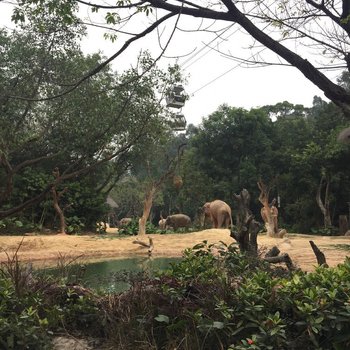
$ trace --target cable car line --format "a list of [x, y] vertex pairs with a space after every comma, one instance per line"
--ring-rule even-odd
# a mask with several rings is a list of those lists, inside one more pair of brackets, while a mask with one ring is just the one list
[[[242, 29], [239, 27], [233, 32], [225, 38], [223, 39], [220, 38], [224, 33], [233, 27], [236, 23], [233, 23], [233, 24], [226, 28], [221, 34], [217, 36], [207, 43], [204, 43], [203, 47], [200, 49], [190, 57], [181, 64], [180, 65], [181, 68], [185, 70], [195, 63], [207, 54], [212, 50], [215, 48], [210, 47], [210, 43], [211, 44], [216, 40], [221, 39], [221, 41], [217, 44], [221, 44], [224, 40], [225, 41], [229, 38], [239, 30]], [[208, 51], [204, 53], [198, 58], [196, 60], [185, 67], [184, 67], [190, 60], [194, 58], [199, 54], [206, 48], [207, 48], [209, 47]], [[258, 4], [248, 11], [246, 15], [248, 15], [255, 9], [260, 5]], [[275, 0], [274, 4], [275, 2], [276, 4], [277, 0]]]
[[[199, 91], [213, 83], [219, 79], [242, 65], [242, 63], [239, 63], [232, 67], [223, 73], [216, 77], [199, 88], [190, 94], [191, 95], [193, 95]], [[249, 60], [255, 56], [257, 54], [253, 54], [247, 59]], [[260, 53], [268, 48], [264, 48], [257, 53]]]

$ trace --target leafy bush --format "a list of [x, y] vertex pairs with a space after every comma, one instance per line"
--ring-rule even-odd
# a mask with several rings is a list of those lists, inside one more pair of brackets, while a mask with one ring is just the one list
[[67, 229], [66, 227], [67, 233], [80, 233], [83, 229], [85, 225], [84, 224], [77, 216], [73, 216], [71, 217], [67, 217], [66, 219]]
[[[139, 226], [138, 219], [131, 219], [133, 220], [123, 227], [119, 229], [118, 234], [121, 235], [131, 235], [129, 236], [137, 235], [139, 230]], [[153, 224], [148, 221], [146, 223], [146, 234], [152, 233], [156, 233], [157, 229]]]
[[339, 228], [332, 226], [333, 227], [321, 228], [311, 228], [311, 233], [315, 235], [330, 236], [338, 235], [339, 231]]
[[350, 345], [350, 260], [335, 268], [318, 268], [314, 273], [279, 271], [260, 260], [242, 255], [234, 245], [218, 247], [204, 243], [185, 251], [183, 260], [179, 263], [173, 264], [169, 270], [161, 274], [154, 280], [146, 280], [134, 287], [129, 292], [113, 296], [113, 302], [103, 303], [102, 310], [114, 320], [106, 326], [107, 333], [114, 345], [121, 349], [132, 349], [137, 344], [148, 344], [143, 348], [180, 349], [299, 349], [348, 349]]
[[344, 350], [350, 348], [350, 258], [335, 268], [318, 267], [312, 274], [299, 271], [292, 272], [271, 266], [260, 259], [241, 254], [234, 243], [228, 246], [223, 243], [211, 245], [205, 242], [185, 251], [181, 262], [172, 264], [169, 269], [153, 278], [145, 276], [132, 282], [130, 290], [122, 293], [99, 296], [78, 285], [61, 284], [57, 281], [46, 283], [35, 282], [17, 283], [25, 274], [10, 274], [11, 278], [3, 274], [0, 281], [0, 340], [5, 348], [22, 350], [24, 342], [29, 349], [45, 349], [48, 340], [49, 330], [56, 331], [61, 329], [62, 325], [73, 334], [77, 332], [87, 335], [104, 336], [112, 348], [123, 349], [148, 349], [152, 348], [168, 350], [176, 348], [184, 350], [241, 349], [267, 349], [290, 350], [297, 349]]
[[23, 288], [19, 294], [19, 289], [17, 289], [13, 279], [5, 276], [1, 269], [0, 278], [0, 349], [12, 349], [16, 350], [25, 349], [49, 349], [49, 333], [48, 320], [42, 312], [43, 308], [43, 301], [40, 293], [34, 291], [30, 293], [24, 292]]

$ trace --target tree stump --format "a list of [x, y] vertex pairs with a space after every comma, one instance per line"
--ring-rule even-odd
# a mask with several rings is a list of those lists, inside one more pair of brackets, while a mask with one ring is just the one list
[[249, 208], [250, 200], [250, 196], [249, 192], [244, 188], [239, 195], [234, 194], [234, 198], [236, 201], [238, 207], [236, 217], [236, 225], [231, 228], [230, 236], [238, 242], [239, 246], [241, 252], [247, 252], [253, 255], [257, 255], [258, 244], [257, 243], [257, 235], [261, 228], [261, 224], [255, 220]]
[[290, 257], [287, 253], [284, 253], [280, 255], [280, 251], [277, 246], [273, 246], [265, 255], [264, 260], [270, 263], [285, 263], [289, 271], [294, 270], [295, 270], [295, 267]]
[[283, 236], [287, 233], [285, 229], [278, 229], [278, 210], [276, 206], [276, 199], [274, 198], [270, 204], [269, 201], [269, 194], [270, 190], [269, 187], [264, 184], [262, 180], [259, 180], [257, 184], [260, 190], [259, 201], [263, 206], [261, 209], [261, 216], [264, 222], [267, 231], [267, 235], [271, 237], [283, 238]]
[[327, 265], [326, 260], [324, 253], [320, 251], [320, 250], [313, 241], [309, 241], [310, 244], [316, 257], [318, 263], [320, 266], [324, 265], [322, 266], [328, 267], [328, 263]]

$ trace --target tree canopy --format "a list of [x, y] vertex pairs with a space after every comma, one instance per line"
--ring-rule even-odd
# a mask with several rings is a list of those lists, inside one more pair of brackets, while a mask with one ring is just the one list
[[[138, 65], [122, 72], [116, 72], [106, 65], [102, 71], [68, 94], [60, 93], [75, 79], [79, 77], [92, 66], [99, 66], [103, 60], [100, 54], [85, 55], [80, 51], [79, 41], [80, 35], [84, 33], [84, 28], [78, 23], [67, 27], [51, 25], [54, 21], [49, 13], [48, 20], [43, 22], [37, 17], [30, 17], [30, 22], [11, 32], [3, 29], [0, 33], [2, 56], [0, 75], [1, 112], [0, 117], [1, 128], [0, 133], [0, 218], [4, 218], [43, 201], [54, 187], [67, 187], [67, 181], [75, 181], [85, 175], [97, 176], [98, 180], [89, 182], [97, 191], [106, 190], [130, 167], [130, 160], [147, 153], [148, 148], [162, 138], [169, 129], [171, 115], [160, 102], [160, 95], [180, 77], [175, 66], [163, 71], [153, 64], [151, 56], [146, 52], [139, 55]], [[75, 196], [66, 194], [71, 200], [66, 205], [78, 207], [77, 201], [71, 199]], [[47, 94], [57, 95], [55, 99], [46, 99]]]
[[[126, 51], [136, 40], [142, 40], [152, 32], [158, 31], [161, 55], [165, 52], [176, 30], [196, 33], [204, 31], [216, 38], [221, 36], [229, 26], [237, 25], [252, 38], [252, 43], [249, 47], [249, 57], [234, 57], [229, 51], [222, 53], [247, 65], [256, 64], [265, 65], [269, 64], [288, 65], [295, 67], [308, 79], [323, 91], [326, 97], [342, 108], [346, 115], [350, 119], [350, 93], [340, 84], [333, 81], [334, 72], [349, 71], [350, 65], [349, 43], [350, 25], [350, 7], [348, 1], [316, 1], [312, 0], [296, 1], [271, 0], [267, 1], [240, 1], [222, 0], [216, 3], [196, 1], [195, 2], [154, 0], [140, 1], [119, 1], [115, 3], [92, 3], [81, 0], [55, 2], [48, 0], [27, 0], [19, 3], [12, 18], [16, 21], [24, 21], [29, 10], [35, 8], [35, 14], [40, 16], [43, 11], [48, 11], [60, 17], [62, 22], [71, 25], [78, 22], [84, 22], [81, 14], [87, 11], [91, 14], [89, 25], [99, 25], [97, 19], [105, 18], [103, 26], [106, 30], [106, 36], [116, 43], [116, 53], [73, 81], [71, 86], [64, 90], [69, 91], [104, 68], [110, 62]], [[193, 18], [193, 27], [183, 25], [183, 17]], [[260, 45], [269, 49], [274, 55], [263, 56]], [[143, 20], [146, 15], [147, 21]]]

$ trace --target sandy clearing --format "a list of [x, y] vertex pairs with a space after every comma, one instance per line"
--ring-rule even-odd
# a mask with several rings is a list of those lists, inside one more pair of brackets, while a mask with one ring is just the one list
[[[0, 236], [0, 261], [7, 261], [7, 254], [12, 257], [22, 240], [18, 254], [21, 261], [50, 265], [54, 264], [59, 256], [68, 257], [83, 256], [84, 260], [95, 259], [105, 259], [141, 256], [147, 256], [147, 250], [132, 242], [138, 237], [118, 237], [116, 233], [110, 233], [106, 235], [87, 235], [81, 236], [71, 235], [36, 235], [14, 236]], [[309, 240], [313, 240], [318, 247], [325, 253], [328, 264], [334, 266], [344, 261], [345, 257], [350, 254], [350, 250], [338, 249], [335, 245], [350, 245], [350, 237], [343, 237], [337, 236], [333, 237], [290, 234], [285, 238], [281, 239], [268, 237], [264, 235], [258, 235], [258, 241], [259, 247], [268, 249], [277, 244], [282, 253], [287, 252], [296, 264], [304, 270], [311, 271], [317, 263], [316, 259], [309, 244]], [[192, 247], [206, 239], [210, 243], [217, 243], [221, 241], [229, 244], [234, 241], [229, 235], [229, 230], [221, 229], [209, 229], [202, 231], [184, 234], [148, 235], [153, 238], [154, 244], [153, 257], [164, 256], [174, 257], [181, 256], [184, 249]], [[148, 243], [147, 236], [141, 239]]]

